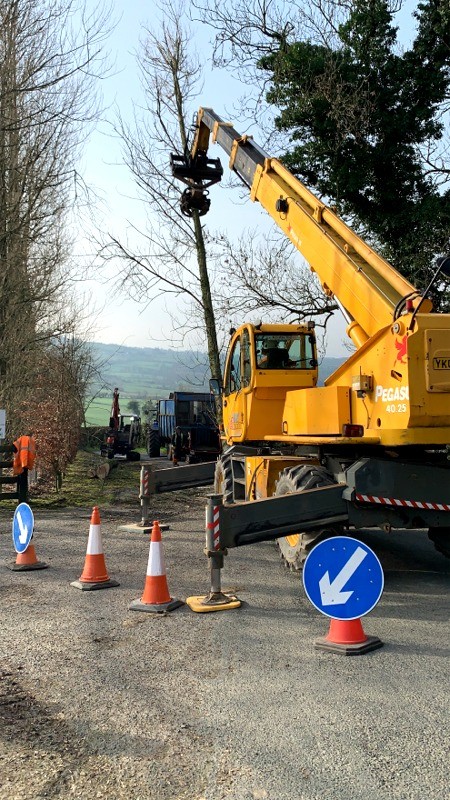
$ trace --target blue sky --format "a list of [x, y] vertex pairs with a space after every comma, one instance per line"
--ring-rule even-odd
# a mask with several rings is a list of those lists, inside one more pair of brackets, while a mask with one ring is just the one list
[[[118, 21], [110, 40], [111, 57], [116, 63], [110, 77], [103, 81], [103, 98], [107, 108], [104, 120], [100, 122], [86, 149], [83, 170], [86, 182], [93, 187], [100, 197], [96, 218], [105, 230], [126, 232], [126, 220], [143, 222], [142, 205], [134, 200], [135, 189], [126, 169], [121, 163], [120, 142], [113, 132], [110, 123], [115, 117], [115, 105], [125, 119], [132, 116], [132, 100], [139, 102], [141, 90], [134, 53], [143, 34], [142, 23], [153, 22], [158, 11], [153, 12], [154, 3], [135, 0], [115, 0], [114, 7]], [[132, 346], [165, 346], [172, 337], [164, 300], [154, 301], [146, 308], [126, 299], [126, 294], [113, 291], [116, 274], [112, 271], [99, 275], [92, 271], [92, 280], [82, 288], [90, 295], [93, 310], [92, 317], [95, 329], [91, 337], [98, 341], [120, 343]], [[244, 90], [243, 86], [227, 72], [211, 69], [209, 64], [205, 72], [204, 86], [197, 105], [214, 106], [219, 113], [226, 115], [226, 104], [230, 106]], [[221, 201], [216, 193], [213, 197], [213, 209], [222, 228], [225, 220], [228, 230], [253, 226], [267, 223], [264, 212], [249, 202], [244, 226], [242, 223], [242, 199], [237, 191], [235, 199], [229, 198], [225, 217], [219, 205]], [[210, 53], [209, 32], [206, 28], [195, 34], [195, 49]], [[89, 250], [89, 245], [83, 244]]]
[[[117, 23], [108, 45], [116, 67], [102, 84], [107, 119], [101, 122], [86, 148], [83, 167], [85, 182], [94, 186], [101, 200], [96, 215], [103, 228], [116, 232], [125, 230], [127, 220], [139, 220], [143, 211], [140, 203], [133, 200], [134, 187], [125, 167], [121, 165], [120, 144], [107, 121], [114, 119], [114, 105], [118, 107], [125, 118], [131, 115], [132, 100], [139, 101], [140, 88], [134, 52], [137, 48], [142, 31], [142, 23], [153, 24], [159, 13], [152, 2], [141, 0], [113, 0]], [[115, 273], [111, 271], [100, 274], [93, 271], [91, 280], [83, 286], [84, 295], [90, 297], [90, 312], [93, 323], [89, 338], [99, 341], [142, 347], [165, 347], [172, 337], [164, 300], [155, 301], [147, 308], [127, 299], [126, 293], [114, 289]], [[250, 202], [243, 204], [239, 191], [224, 192], [214, 188], [211, 192], [212, 206], [210, 225], [228, 229], [228, 234], [238, 236], [245, 230], [261, 226], [269, 230], [270, 218], [261, 208]], [[199, 105], [211, 106], [222, 116], [231, 120], [239, 131], [242, 127], [237, 119], [232, 119], [228, 114], [234, 102], [246, 89], [237, 79], [224, 70], [211, 70], [207, 55], [204, 86], [199, 98]], [[345, 324], [338, 314], [329, 327], [327, 354], [333, 356], [348, 354], [343, 344], [345, 337]], [[407, 45], [412, 35], [411, 10], [415, 5], [414, 0], [408, 0], [400, 14], [401, 40]], [[205, 30], [196, 32], [195, 43], [197, 50], [209, 53], [209, 31]], [[210, 155], [221, 156], [219, 148]], [[89, 0], [90, 4], [96, 5], [95, 0]]]

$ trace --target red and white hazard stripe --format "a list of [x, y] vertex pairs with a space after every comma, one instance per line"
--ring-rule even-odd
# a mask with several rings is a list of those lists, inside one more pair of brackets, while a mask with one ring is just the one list
[[145, 497], [149, 496], [149, 470], [145, 468], [142, 468], [141, 475], [141, 479], [140, 496]]
[[214, 549], [216, 550], [220, 549], [220, 540], [219, 517], [219, 506], [215, 506], [213, 510], [213, 537]]
[[417, 508], [425, 510], [444, 511], [450, 511], [450, 505], [446, 504], [423, 501], [406, 500], [402, 499], [382, 497], [357, 493], [356, 492], [355, 497], [358, 502], [372, 503], [380, 505], [385, 505], [395, 507], [400, 507]]
[[212, 530], [213, 542], [213, 550], [220, 550], [220, 535], [219, 518], [220, 510], [219, 506], [213, 506], [213, 522], [208, 522], [206, 526], [208, 530]]

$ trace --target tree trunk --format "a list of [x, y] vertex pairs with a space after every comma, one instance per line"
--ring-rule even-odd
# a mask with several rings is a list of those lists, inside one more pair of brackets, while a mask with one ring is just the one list
[[197, 253], [197, 260], [198, 264], [204, 317], [211, 377], [215, 379], [221, 380], [221, 370], [214, 313], [210, 285], [203, 232], [198, 212], [195, 209], [193, 216]]

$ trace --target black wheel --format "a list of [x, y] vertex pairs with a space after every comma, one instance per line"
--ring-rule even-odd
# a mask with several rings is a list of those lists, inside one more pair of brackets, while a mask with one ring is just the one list
[[149, 433], [148, 440], [148, 454], [151, 458], [160, 456], [160, 435], [158, 430], [151, 429]]
[[216, 464], [214, 480], [214, 492], [217, 494], [222, 494], [224, 503], [229, 504], [234, 503], [233, 480], [233, 476], [231, 458], [230, 456], [222, 455], [218, 460]]
[[[288, 567], [293, 570], [301, 570], [309, 552], [318, 542], [335, 535], [342, 535], [342, 528], [336, 526], [335, 528], [319, 529], [306, 532], [300, 532], [276, 540], [282, 557]], [[325, 469], [318, 465], [300, 465], [288, 468], [280, 474], [276, 487], [275, 496], [290, 494], [336, 483], [333, 478]]]
[[140, 460], [140, 455], [141, 454], [136, 451], [129, 451], [126, 455], [127, 460], [135, 462]]
[[443, 527], [441, 528], [429, 528], [428, 532], [428, 536], [433, 543], [436, 550], [447, 558], [450, 558], [450, 527]]

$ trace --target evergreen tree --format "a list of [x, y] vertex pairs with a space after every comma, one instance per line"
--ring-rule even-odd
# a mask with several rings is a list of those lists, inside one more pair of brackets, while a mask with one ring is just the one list
[[269, 73], [271, 85], [266, 99], [280, 110], [276, 123], [279, 130], [288, 133], [293, 146], [283, 160], [308, 186], [335, 203], [340, 214], [345, 216], [404, 274], [417, 286], [423, 286], [433, 266], [434, 257], [450, 250], [450, 192], [448, 185], [450, 166], [441, 159], [432, 158], [433, 150], [441, 143], [445, 128], [445, 104], [449, 99], [450, 75], [450, 5], [447, 0], [422, 0], [415, 13], [418, 25], [415, 39], [410, 49], [400, 53], [391, 4], [386, 0], [354, 0], [349, 17], [337, 30], [337, 43], [333, 48], [308, 41], [281, 42], [276, 52], [260, 59], [258, 67]]

